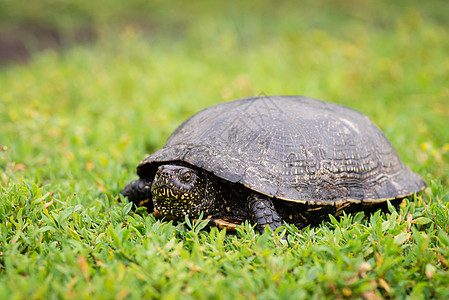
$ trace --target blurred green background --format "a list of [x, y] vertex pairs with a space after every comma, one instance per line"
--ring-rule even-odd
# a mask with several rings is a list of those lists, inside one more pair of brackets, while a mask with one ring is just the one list
[[[357, 1], [353, 0], [285, 1], [174, 1], [0, 0], [0, 219], [0, 299], [174, 298], [271, 299], [349, 298], [447, 298], [449, 231], [449, 1]], [[404, 201], [399, 212], [362, 219], [361, 215], [292, 233], [289, 248], [267, 234], [255, 235], [248, 227], [234, 236], [213, 229], [209, 232], [159, 222], [132, 212], [129, 205], [116, 201], [115, 196], [127, 182], [136, 178], [135, 165], [146, 155], [161, 147], [170, 133], [186, 118], [209, 105], [257, 94], [280, 94], [301, 95], [344, 104], [365, 113], [383, 130], [407, 165], [426, 179], [429, 185], [421, 197]]]

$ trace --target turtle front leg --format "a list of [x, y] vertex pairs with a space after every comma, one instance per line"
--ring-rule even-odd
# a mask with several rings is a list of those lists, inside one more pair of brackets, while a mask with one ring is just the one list
[[263, 233], [266, 226], [268, 226], [274, 231], [281, 226], [283, 226], [282, 220], [275, 208], [272, 201], [268, 197], [258, 194], [253, 194], [248, 197], [248, 207], [251, 219], [256, 225], [256, 229], [259, 233]]
[[138, 206], [143, 206], [147, 207], [147, 208], [150, 213], [154, 210], [152, 201], [151, 188], [152, 183], [149, 179], [142, 179], [135, 180], [126, 185], [120, 193], [125, 197], [127, 197], [130, 202], [132, 202]]

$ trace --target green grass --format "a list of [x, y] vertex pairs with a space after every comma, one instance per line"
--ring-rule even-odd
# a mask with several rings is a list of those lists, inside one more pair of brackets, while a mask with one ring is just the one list
[[[301, 6], [286, 1], [278, 7], [267, 0], [256, 5], [231, 2], [211, 5], [201, 1], [194, 5], [153, 3], [146, 5], [135, 1], [95, 4], [85, 1], [54, 2], [41, 0], [36, 3], [53, 4], [52, 10], [32, 10], [24, 4], [0, 12], [3, 29], [28, 20], [43, 22], [64, 32], [87, 23], [99, 36], [96, 44], [73, 47], [62, 52], [52, 50], [36, 53], [27, 64], [3, 66], [0, 72], [0, 299], [85, 298], [89, 299], [170, 298], [282, 298], [289, 299], [330, 298], [449, 298], [449, 262], [449, 58], [447, 4], [443, 1], [386, 3], [345, 1], [304, 2]], [[255, 94], [298, 94], [344, 104], [365, 113], [384, 131], [408, 166], [426, 179], [429, 185], [422, 195], [404, 201], [399, 211], [362, 218], [362, 214], [331, 221], [299, 232], [291, 226], [288, 245], [267, 233], [257, 236], [250, 226], [243, 226], [235, 236], [215, 229], [201, 230], [201, 225], [164, 223], [133, 212], [129, 204], [116, 202], [115, 196], [125, 184], [136, 177], [134, 169], [140, 159], [162, 146], [170, 133], [187, 117], [209, 105]]]

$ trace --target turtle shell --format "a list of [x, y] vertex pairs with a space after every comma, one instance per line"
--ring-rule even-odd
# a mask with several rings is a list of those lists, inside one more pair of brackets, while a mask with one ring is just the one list
[[405, 166], [389, 141], [377, 126], [361, 113], [341, 105], [299, 96], [263, 96], [245, 98], [211, 106], [190, 117], [176, 129], [168, 139], [165, 146], [142, 161], [136, 170], [140, 177], [153, 177], [157, 165], [166, 162], [181, 161], [206, 170], [223, 179], [235, 183], [239, 183], [250, 189], [281, 200], [319, 205], [338, 204], [345, 202], [356, 202], [375, 203], [408, 196], [425, 188], [426, 184], [424, 180]]

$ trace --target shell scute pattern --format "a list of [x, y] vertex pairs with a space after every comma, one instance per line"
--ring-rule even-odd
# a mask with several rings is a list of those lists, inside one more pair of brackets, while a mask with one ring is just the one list
[[253, 190], [282, 200], [299, 203], [318, 205], [338, 205], [338, 209], [343, 209], [343, 203], [364, 202], [374, 203], [410, 195], [425, 187], [425, 182], [403, 164], [395, 150], [380, 130], [365, 115], [344, 106], [303, 97], [293, 96], [265, 96], [241, 99], [209, 107], [186, 120], [169, 138], [165, 146], [142, 161], [138, 168], [139, 175], [143, 175], [156, 165], [169, 161], [182, 161], [206, 170], [227, 181], [241, 184]]

